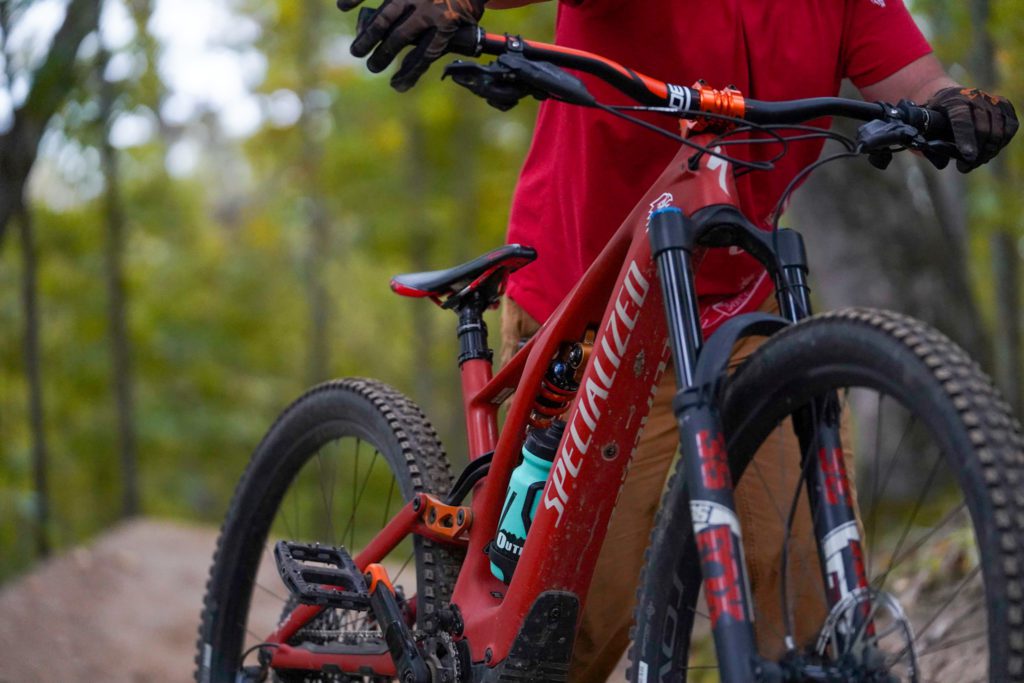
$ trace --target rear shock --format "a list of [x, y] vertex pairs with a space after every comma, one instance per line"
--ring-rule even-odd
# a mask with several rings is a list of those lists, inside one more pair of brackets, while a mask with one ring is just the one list
[[592, 350], [591, 332], [585, 341], [570, 344], [565, 350], [553, 358], [542, 381], [528, 420], [530, 427], [537, 429], [548, 428], [553, 420], [567, 411], [579, 388], [579, 379]]

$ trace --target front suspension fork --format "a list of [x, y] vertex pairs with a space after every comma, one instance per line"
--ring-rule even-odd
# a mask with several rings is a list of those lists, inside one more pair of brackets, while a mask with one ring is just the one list
[[[801, 448], [801, 468], [806, 485], [825, 589], [826, 603], [831, 611], [848, 595], [869, 588], [861, 535], [841, 440], [842, 407], [837, 393], [833, 391], [794, 412], [793, 426]], [[788, 237], [799, 240], [779, 255], [781, 261], [776, 278], [776, 289], [780, 310], [787, 319], [795, 323], [811, 315], [811, 307], [807, 277], [808, 270], [802, 241], [796, 233], [790, 232]], [[849, 643], [841, 641], [862, 630], [869, 615], [866, 603], [851, 623], [840, 623], [838, 648], [845, 650]], [[791, 641], [785, 645], [793, 650], [797, 644]], [[867, 632], [872, 630], [868, 623]]]
[[703, 342], [690, 252], [693, 238], [693, 224], [677, 208], [655, 211], [650, 217], [649, 234], [663, 292], [677, 391], [674, 408], [679, 427], [685, 481], [688, 490], [693, 529], [698, 550], [722, 681], [729, 683], [759, 680], [753, 625], [753, 608], [744, 558], [740, 525], [735, 510], [733, 489], [719, 416], [712, 402], [703, 399], [694, 383], [697, 360]]
[[[754, 611], [721, 421], [711, 388], [694, 385], [696, 363], [703, 343], [691, 256], [697, 229], [677, 208], [658, 210], [651, 215], [649, 233], [663, 292], [677, 388], [674, 410], [679, 425], [684, 474], [690, 501], [690, 509], [722, 681], [739, 683], [779, 679], [779, 668], [758, 658], [753, 626]], [[866, 586], [859, 534], [839, 436], [839, 417], [835, 397], [824, 397], [796, 413], [794, 422], [804, 455], [802, 462], [808, 488], [823, 575], [828, 577], [828, 600], [830, 609], [849, 592]], [[810, 315], [806, 259], [799, 236], [792, 232], [792, 242], [782, 249], [774, 270], [781, 313], [793, 323]], [[787, 647], [796, 647], [790, 637]]]

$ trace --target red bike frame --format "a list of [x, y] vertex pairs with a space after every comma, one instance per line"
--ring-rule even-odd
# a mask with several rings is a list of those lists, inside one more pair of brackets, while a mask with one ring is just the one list
[[[478, 485], [468, 515], [451, 534], [423, 522], [422, 505], [442, 505], [421, 493], [408, 503], [354, 559], [361, 570], [381, 560], [410, 532], [468, 548], [451, 601], [462, 617], [461, 637], [468, 641], [472, 662], [496, 665], [508, 656], [521, 625], [542, 592], [557, 591], [575, 594], [582, 609], [606, 530], [652, 402], [652, 394], [671, 357], [662, 292], [647, 230], [651, 211], [672, 206], [691, 217], [705, 207], [737, 207], [735, 182], [728, 158], [707, 152], [691, 170], [692, 150], [684, 146], [538, 334], [495, 376], [489, 359], [475, 358], [461, 363], [461, 378], [471, 460], [494, 451], [488, 476]], [[824, 98], [775, 103], [746, 100], [735, 90], [718, 91], [701, 84], [691, 89], [651, 79], [593, 54], [473, 30], [466, 54], [516, 52], [599, 75], [640, 102], [698, 118], [687, 124], [694, 145], [706, 148], [716, 143], [699, 117], [705, 114], [764, 123], [801, 122], [824, 115], [842, 115], [863, 120], [904, 118], [922, 130], [949, 128], [935, 113], [911, 106], [904, 111], [886, 104]], [[492, 575], [485, 549], [495, 534], [511, 474], [517, 465], [529, 417], [551, 361], [564, 344], [581, 341], [594, 331], [593, 349], [567, 418], [567, 428], [511, 583], [507, 586]], [[371, 670], [380, 675], [395, 675], [395, 666], [385, 646], [377, 653], [330, 654], [288, 646], [287, 641], [322, 608], [300, 604], [269, 638], [273, 668], [356, 671]], [[845, 563], [836, 574], [834, 599], [862, 585], [861, 559], [844, 552], [820, 557], [829, 573], [833, 562]], [[828, 522], [816, 531], [820, 541], [833, 529], [854, 518], [852, 506], [838, 500], [820, 502]], [[828, 472], [812, 465], [806, 475], [828, 492]], [[500, 437], [497, 408], [514, 394]], [[745, 637], [752, 639], [749, 620], [740, 615], [735, 620], [749, 631]], [[693, 484], [701, 493], [699, 462]], [[823, 453], [834, 452], [824, 447], [828, 430], [821, 431]], [[732, 548], [739, 549], [738, 531]]]
[[[649, 210], [675, 197], [674, 204], [690, 215], [708, 205], [737, 204], [733, 175], [721, 160], [706, 156], [697, 171], [689, 171], [685, 162], [692, 153], [684, 148], [616, 233], [588, 271], [530, 343], [493, 377], [490, 360], [465, 361], [460, 371], [471, 460], [494, 450], [490, 471], [473, 496], [468, 551], [451, 600], [461, 612], [473, 660], [494, 664], [504, 659], [531, 605], [543, 591], [569, 591], [584, 601], [612, 512], [652, 401], [652, 396], [669, 358], [664, 308], [646, 229]], [[495, 533], [512, 470], [517, 466], [531, 408], [549, 364], [563, 342], [582, 340], [588, 330], [596, 330], [594, 349], [567, 420], [567, 430], [510, 586], [493, 577], [484, 549]], [[318, 669], [328, 664], [352, 671], [364, 665], [385, 676], [396, 672], [386, 651], [374, 656], [315, 653], [285, 645], [288, 639], [321, 610], [314, 606], [299, 606], [266, 642], [277, 643], [271, 664], [276, 668]], [[409, 533], [430, 534], [409, 502], [354, 560], [361, 569], [381, 559]], [[514, 391], [515, 395], [499, 437], [497, 410]], [[696, 143], [709, 143], [711, 134], [694, 137]]]

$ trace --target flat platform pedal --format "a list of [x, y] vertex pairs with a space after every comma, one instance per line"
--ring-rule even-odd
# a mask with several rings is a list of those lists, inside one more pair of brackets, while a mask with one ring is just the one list
[[284, 541], [279, 541], [274, 547], [274, 555], [279, 573], [285, 585], [300, 603], [360, 611], [371, 610], [370, 597], [364, 577], [345, 548]]

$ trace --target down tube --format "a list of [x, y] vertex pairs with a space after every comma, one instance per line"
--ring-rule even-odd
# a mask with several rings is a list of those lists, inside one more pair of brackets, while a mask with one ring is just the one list
[[667, 365], [668, 352], [661, 291], [642, 223], [638, 228], [613, 293], [612, 301], [597, 331], [592, 358], [580, 382], [580, 388], [567, 421], [568, 425], [520, 560], [501, 611], [503, 616], [522, 619], [539, 593], [546, 590], [572, 591], [584, 602], [610, 518], [653, 400], [653, 392]]

